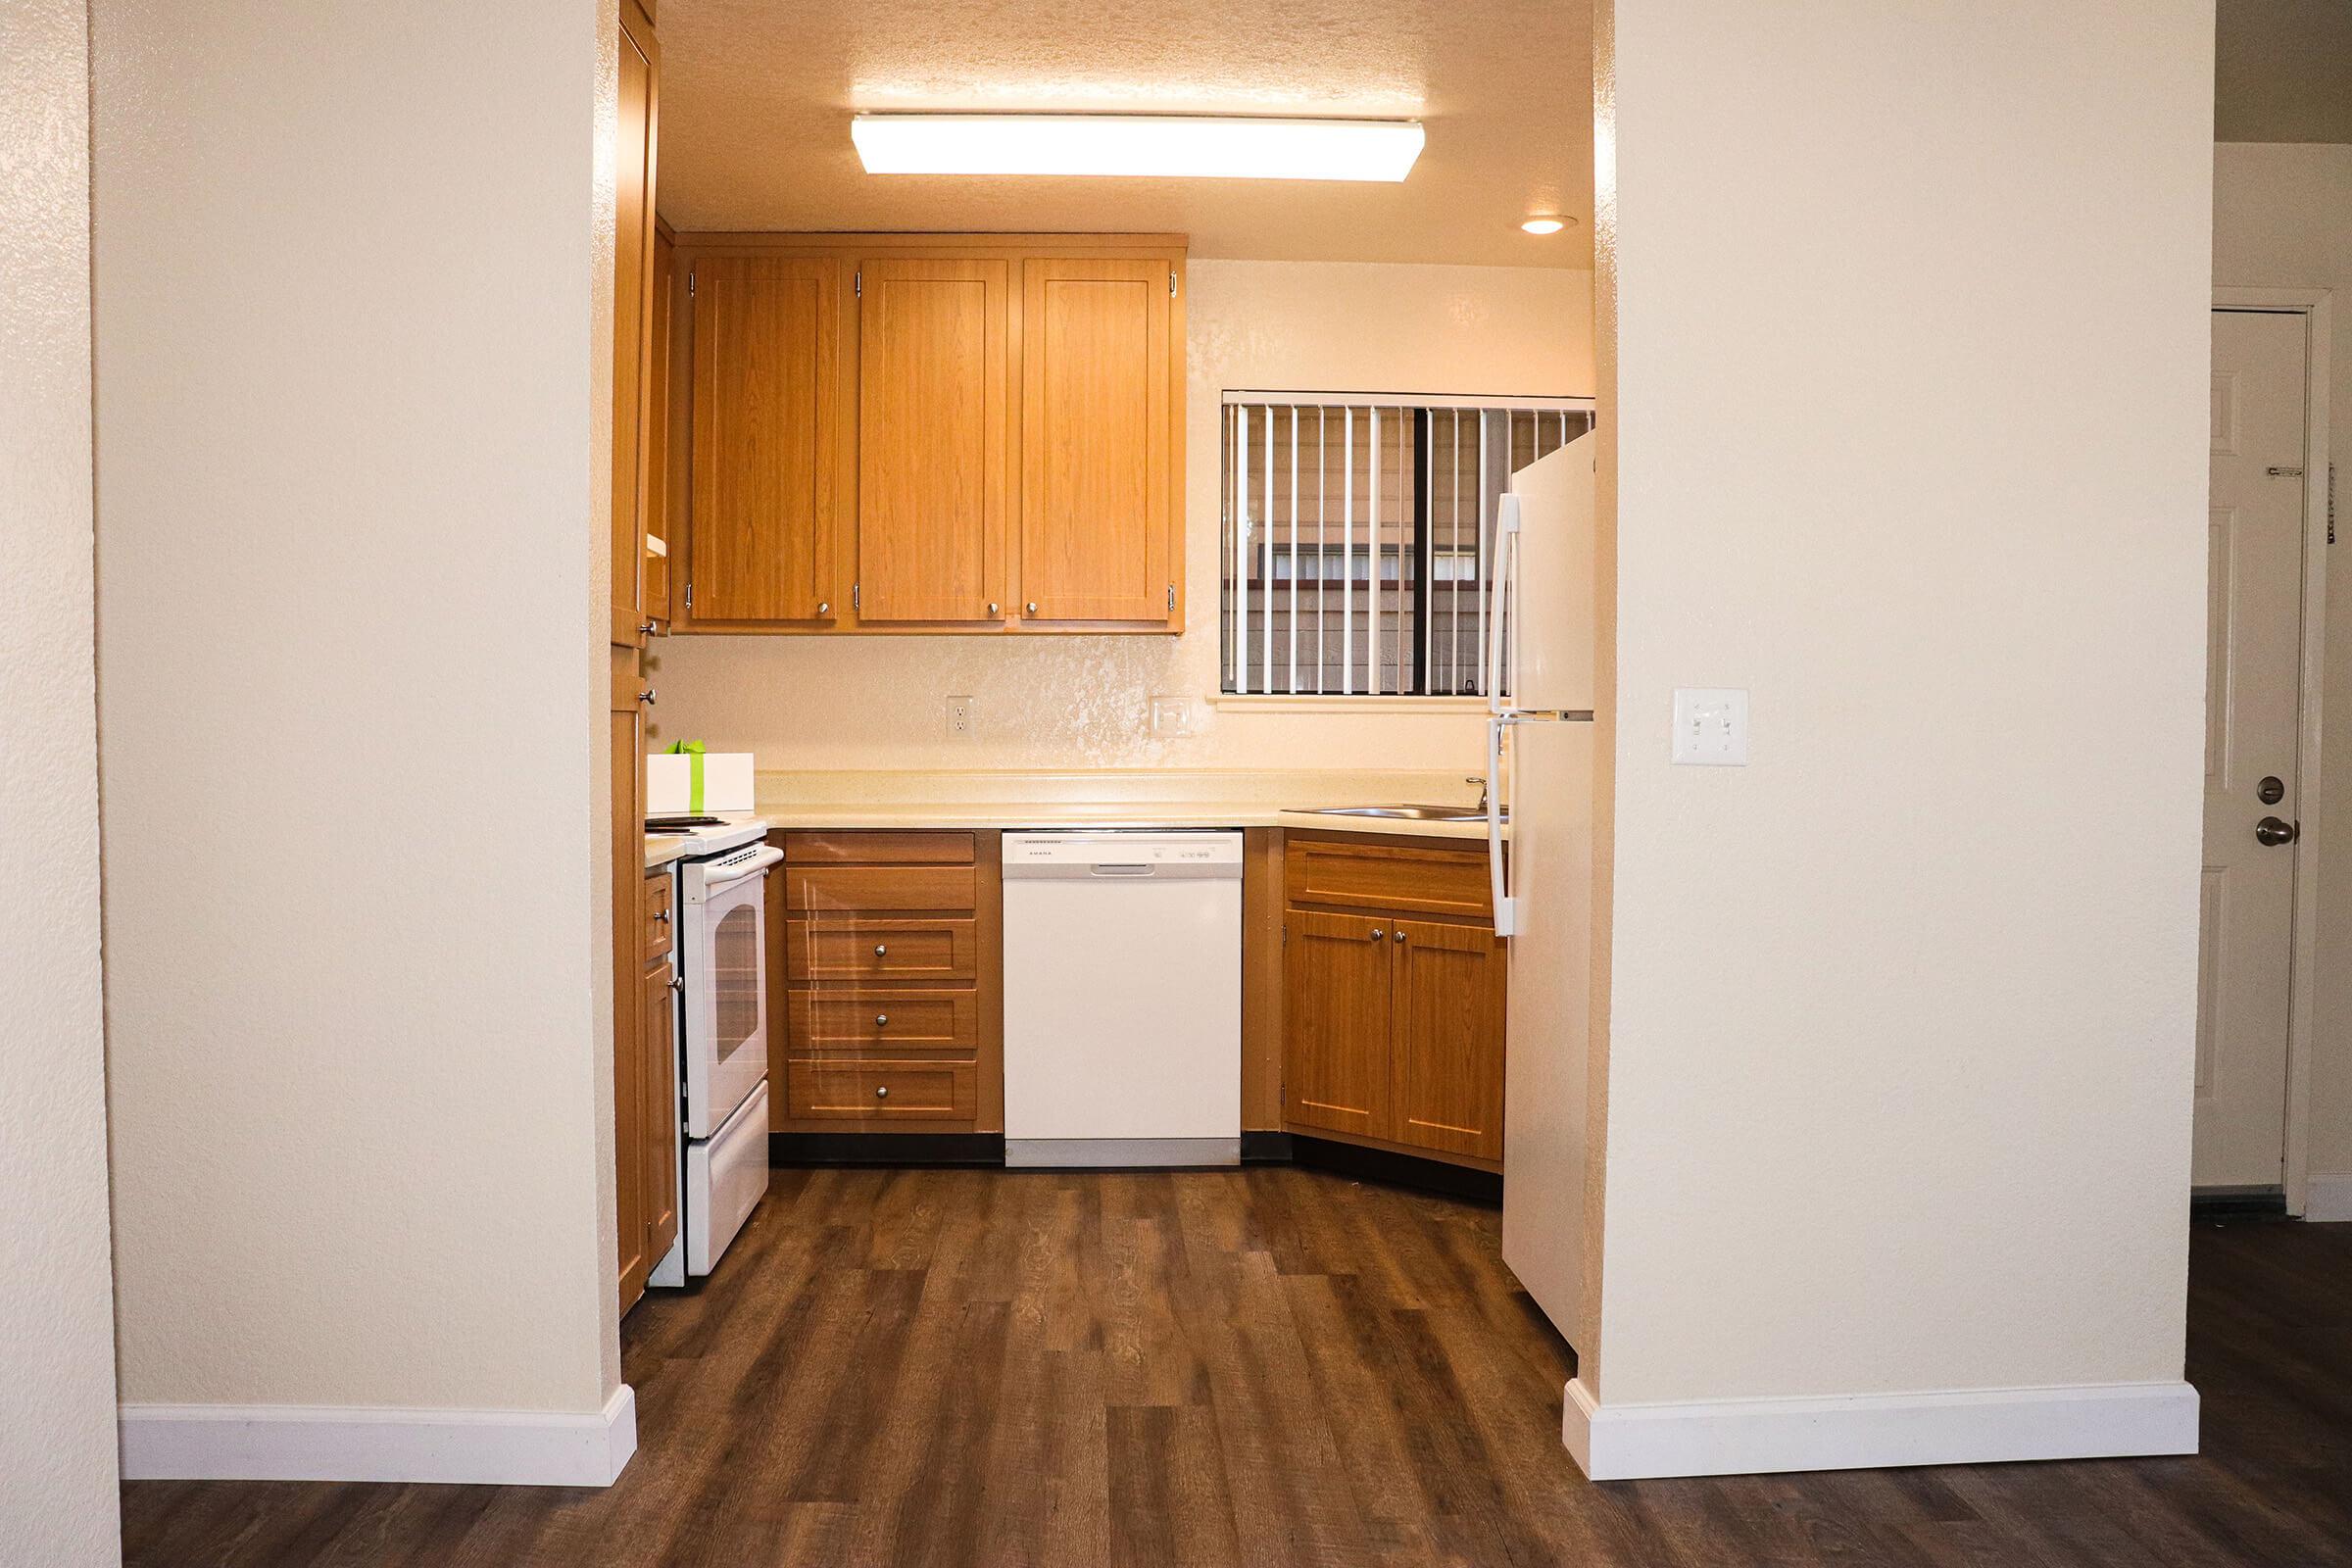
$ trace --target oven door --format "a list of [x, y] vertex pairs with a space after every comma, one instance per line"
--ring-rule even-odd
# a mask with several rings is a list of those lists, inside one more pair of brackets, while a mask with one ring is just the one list
[[767, 869], [782, 859], [781, 852], [764, 847], [742, 862], [690, 865], [682, 956], [686, 1081], [686, 1134], [692, 1139], [708, 1139], [765, 1078], [767, 1063], [767, 1003], [764, 980], [764, 888]]

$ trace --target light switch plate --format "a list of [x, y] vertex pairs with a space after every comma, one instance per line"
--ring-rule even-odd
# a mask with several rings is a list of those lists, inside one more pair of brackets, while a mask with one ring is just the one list
[[1150, 725], [1152, 736], [1158, 739], [1186, 738], [1192, 734], [1190, 701], [1182, 695], [1153, 695], [1150, 701]]
[[1674, 693], [1672, 761], [1678, 764], [1708, 765], [1746, 765], [1748, 759], [1748, 692], [1744, 689], [1715, 688], [1678, 688]]

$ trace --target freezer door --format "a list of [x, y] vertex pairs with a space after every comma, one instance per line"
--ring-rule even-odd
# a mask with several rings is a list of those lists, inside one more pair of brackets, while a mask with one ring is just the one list
[[1518, 537], [1505, 541], [1496, 559], [1510, 573], [1502, 588], [1504, 626], [1510, 648], [1508, 708], [1524, 710], [1591, 711], [1595, 707], [1594, 627], [1595, 436], [1590, 432], [1512, 475], [1510, 492], [1517, 506], [1501, 510], [1505, 528], [1515, 509]]
[[1572, 1346], [1583, 1346], [1583, 1290], [1591, 954], [1592, 724], [1587, 721], [1521, 721], [1510, 726], [1512, 817], [1509, 856], [1516, 923], [1509, 947], [1502, 1247], [1504, 1261]]

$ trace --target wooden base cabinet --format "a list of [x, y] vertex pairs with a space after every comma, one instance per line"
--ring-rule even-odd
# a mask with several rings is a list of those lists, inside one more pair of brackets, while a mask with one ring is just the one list
[[[1289, 904], [1285, 913], [1284, 1108], [1286, 1126], [1485, 1167], [1501, 1159], [1506, 979], [1505, 953], [1481, 903], [1466, 872], [1481, 858], [1456, 850], [1295, 839], [1288, 846]], [[1417, 915], [1399, 918], [1397, 905]]]
[[770, 836], [786, 856], [770, 911], [770, 1129], [782, 1133], [994, 1133], [1003, 1127], [1002, 1029], [1001, 836], [993, 832], [945, 831], [780, 832]]

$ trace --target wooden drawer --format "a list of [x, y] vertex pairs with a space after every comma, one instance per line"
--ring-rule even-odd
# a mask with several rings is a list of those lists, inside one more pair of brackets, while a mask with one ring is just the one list
[[826, 913], [914, 911], [969, 912], [977, 907], [978, 871], [971, 865], [793, 865], [788, 859], [785, 870], [785, 904], [789, 911]]
[[968, 990], [808, 989], [796, 987], [787, 994], [787, 1038], [791, 1054], [822, 1054], [837, 1051], [975, 1055], [979, 1040], [978, 993]]
[[670, 954], [674, 946], [674, 913], [673, 897], [674, 879], [668, 870], [646, 877], [644, 957], [649, 964], [661, 961]]
[[1475, 919], [1492, 919], [1489, 868], [1484, 853], [1303, 840], [1293, 835], [1286, 844], [1286, 895], [1292, 904], [1329, 906], [1394, 914], [1403, 912]]
[[971, 831], [897, 831], [791, 832], [783, 837], [788, 864], [911, 863], [971, 864], [975, 861], [975, 836]]
[[794, 984], [815, 981], [974, 981], [978, 971], [977, 921], [969, 917], [913, 918], [794, 919], [787, 922], [785, 942], [787, 979]]
[[977, 1116], [977, 1067], [965, 1062], [867, 1060], [832, 1061], [794, 1058], [787, 1062], [785, 1076], [786, 1114], [793, 1118], [884, 1121], [919, 1120], [970, 1122]]

